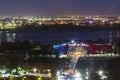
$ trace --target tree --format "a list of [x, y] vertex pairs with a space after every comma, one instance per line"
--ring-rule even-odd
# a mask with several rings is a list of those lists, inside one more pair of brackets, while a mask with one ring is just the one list
[[116, 58], [115, 58], [108, 61], [108, 65], [107, 67], [108, 73], [108, 80], [120, 80], [120, 57]]

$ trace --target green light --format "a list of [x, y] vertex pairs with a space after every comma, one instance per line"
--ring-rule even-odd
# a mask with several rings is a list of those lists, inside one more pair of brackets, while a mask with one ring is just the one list
[[22, 80], [27, 80], [27, 77], [26, 76], [22, 76]]
[[17, 70], [16, 69], [12, 69], [12, 73], [15, 73]]
[[41, 50], [41, 47], [37, 45], [36, 47], [31, 50]]
[[44, 80], [40, 77], [38, 77], [37, 80]]

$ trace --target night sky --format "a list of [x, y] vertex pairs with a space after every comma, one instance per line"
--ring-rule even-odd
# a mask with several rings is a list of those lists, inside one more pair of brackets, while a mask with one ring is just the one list
[[0, 16], [18, 15], [29, 16], [51, 16], [68, 15], [116, 15], [116, 14], [120, 15], [120, 1], [118, 0], [0, 0]]

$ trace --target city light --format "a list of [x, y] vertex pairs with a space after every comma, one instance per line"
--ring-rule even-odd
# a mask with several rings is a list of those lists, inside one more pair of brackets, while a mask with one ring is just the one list
[[105, 71], [101, 70], [100, 70], [97, 72], [100, 77], [101, 80], [103, 80], [107, 78], [106, 74], [105, 76]]
[[37, 70], [35, 67], [33, 70], [34, 74]]
[[71, 43], [74, 43], [76, 41], [72, 40], [71, 39]]
[[99, 70], [98, 73], [101, 77], [103, 74], [103, 70]]

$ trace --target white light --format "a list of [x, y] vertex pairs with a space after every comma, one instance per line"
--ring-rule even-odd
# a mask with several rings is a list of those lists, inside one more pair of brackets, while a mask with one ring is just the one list
[[34, 67], [33, 72], [36, 72], [38, 70], [35, 68]]
[[68, 44], [64, 43], [63, 42], [62, 46], [66, 46]]
[[106, 79], [108, 77], [104, 75], [100, 77], [102, 78], [100, 79]]
[[80, 73], [78, 71], [75, 75], [75, 77], [80, 77]]
[[11, 75], [9, 74], [2, 74], [2, 77], [9, 77]]
[[71, 39], [71, 43], [74, 43], [76, 41], [72, 40]]
[[98, 71], [98, 73], [101, 77], [103, 74], [103, 70], [99, 70], [101, 71]]

